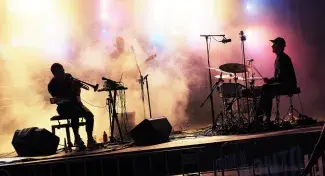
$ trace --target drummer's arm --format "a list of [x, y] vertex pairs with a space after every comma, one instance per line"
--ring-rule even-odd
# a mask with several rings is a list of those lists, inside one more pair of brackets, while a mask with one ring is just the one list
[[278, 79], [274, 77], [273, 77], [268, 80], [268, 84], [272, 84], [277, 82]]
[[273, 77], [271, 78], [263, 78], [264, 83], [267, 84], [272, 84], [278, 81], [277, 80], [277, 79]]

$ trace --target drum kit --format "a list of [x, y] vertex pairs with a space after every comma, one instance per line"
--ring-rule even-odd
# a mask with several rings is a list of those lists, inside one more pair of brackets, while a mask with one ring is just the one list
[[[247, 60], [245, 54], [245, 45], [246, 37], [243, 31], [240, 31], [239, 35], [241, 40], [242, 60], [243, 64], [237, 63], [229, 63], [221, 65], [219, 68], [212, 68], [210, 65], [210, 46], [211, 38], [218, 42], [225, 43], [231, 42], [231, 39], [227, 39], [224, 35], [201, 35], [199, 36], [206, 38], [207, 57], [209, 73], [209, 81], [210, 93], [206, 98], [201, 105], [201, 108], [209, 98], [210, 99], [212, 122], [212, 130], [213, 132], [229, 130], [232, 131], [245, 128], [245, 125], [250, 124], [253, 119], [251, 118], [255, 116], [257, 100], [258, 97], [257, 90], [260, 89], [255, 86], [255, 81], [258, 80], [263, 79], [261, 75], [252, 64], [253, 60]], [[213, 93], [216, 89], [221, 99], [222, 109], [216, 119], [215, 117], [214, 106], [214, 102]], [[211, 70], [217, 71], [221, 74], [215, 76], [218, 80], [213, 86], [212, 83]], [[253, 68], [253, 67], [261, 77], [254, 77]], [[214, 37], [222, 37], [222, 40], [218, 40]], [[244, 84], [239, 83], [244, 81]]]
[[[207, 68], [209, 71], [209, 82], [210, 92], [201, 105], [201, 108], [209, 98], [210, 100], [212, 123], [212, 128], [205, 132], [220, 133], [228, 132], [233, 133], [237, 133], [257, 131], [264, 127], [260, 123], [255, 123], [257, 119], [255, 119], [257, 109], [257, 105], [262, 94], [262, 86], [257, 86], [255, 82], [259, 80], [263, 80], [263, 77], [253, 64], [254, 59], [247, 59], [245, 55], [245, 45], [246, 37], [243, 31], [240, 31], [239, 35], [241, 40], [242, 64], [238, 63], [227, 63], [215, 68], [210, 66], [210, 48], [211, 38], [218, 42], [225, 43], [231, 42], [231, 39], [227, 39], [224, 35], [214, 35], [206, 34], [200, 36], [205, 38], [207, 51]], [[213, 94], [216, 89], [221, 101], [222, 108], [218, 116], [215, 115], [214, 106], [214, 99]], [[211, 71], [215, 70], [221, 74], [215, 76], [217, 79], [213, 86]], [[222, 37], [222, 40], [217, 40], [216, 37]], [[257, 73], [259, 77], [255, 77], [255, 73]], [[281, 126], [278, 120], [277, 125]], [[266, 124], [266, 126], [271, 125], [272, 124]]]
[[[254, 77], [255, 73], [254, 74], [253, 69], [252, 63], [246, 66], [242, 64], [236, 63], [228, 63], [222, 65], [218, 68], [209, 67], [208, 69], [215, 70], [221, 74], [214, 76], [219, 80], [214, 84], [214, 89], [216, 89], [221, 101], [222, 108], [216, 120], [216, 124], [219, 130], [229, 130], [234, 131], [234, 129], [242, 129], [246, 126], [250, 124], [254, 121], [256, 110], [256, 106], [259, 98], [261, 94], [261, 86], [256, 86], [255, 81], [264, 79], [261, 77]], [[249, 83], [249, 87], [244, 84]], [[243, 78], [243, 74], [246, 74]]]

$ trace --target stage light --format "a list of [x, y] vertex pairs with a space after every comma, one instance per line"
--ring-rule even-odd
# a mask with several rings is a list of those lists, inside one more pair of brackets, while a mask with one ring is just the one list
[[246, 5], [246, 9], [247, 11], [251, 11], [253, 8], [251, 3], [247, 3]]
[[163, 41], [164, 38], [162, 34], [156, 33], [157, 34], [153, 34], [152, 37], [152, 42], [156, 45], [162, 45], [164, 40]]
[[106, 21], [110, 18], [109, 17], [107, 13], [105, 11], [103, 14], [102, 12], [100, 16], [101, 20]]
[[254, 4], [253, 1], [248, 1], [248, 3], [247, 1], [245, 5], [244, 5], [247, 12], [248, 13], [252, 15], [257, 15], [257, 13], [259, 13], [261, 9], [260, 3], [262, 2], [258, 1], [254, 1]]
[[200, 40], [199, 36], [201, 32], [211, 31], [216, 29], [214, 14], [214, 6], [215, 2], [212, 0], [206, 0], [203, 4], [199, 1], [195, 0], [179, 0], [175, 1], [171, 0], [152, 0], [149, 5], [150, 9], [147, 14], [149, 14], [144, 18], [147, 18], [148, 33], [152, 36], [155, 36], [157, 32], [164, 35], [166, 42], [171, 40], [175, 41], [173, 44], [177, 45], [177, 43], [184, 42], [184, 40], [191, 42]]
[[107, 21], [109, 19], [108, 8], [108, 1], [106, 0], [101, 0], [100, 3], [100, 19], [104, 21]]

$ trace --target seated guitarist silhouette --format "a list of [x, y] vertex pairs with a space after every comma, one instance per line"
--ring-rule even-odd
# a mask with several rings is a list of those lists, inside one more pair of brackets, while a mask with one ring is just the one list
[[79, 127], [78, 125], [79, 121], [79, 117], [84, 117], [86, 121], [86, 130], [88, 139], [87, 143], [87, 147], [93, 147], [96, 143], [93, 137], [94, 116], [90, 110], [86, 107], [83, 104], [80, 100], [80, 94], [82, 85], [80, 82], [74, 81], [70, 78], [72, 78], [71, 74], [66, 73], [62, 65], [58, 63], [54, 63], [51, 67], [51, 71], [54, 77], [51, 80], [48, 85], [48, 90], [52, 97], [56, 99], [57, 111], [60, 116], [71, 118], [71, 124], [75, 138], [75, 145], [79, 150], [85, 149], [85, 145], [81, 138], [79, 134]]

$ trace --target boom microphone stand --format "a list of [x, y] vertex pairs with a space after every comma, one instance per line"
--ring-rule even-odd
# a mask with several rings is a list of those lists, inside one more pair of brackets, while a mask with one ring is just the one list
[[134, 55], [135, 60], [138, 71], [140, 75], [140, 78], [136, 81], [138, 81], [141, 87], [141, 97], [143, 105], [143, 109], [144, 117], [146, 116], [145, 106], [144, 89], [144, 84], [146, 84], [147, 93], [148, 101], [149, 110], [150, 118], [152, 118], [151, 107], [150, 98], [148, 82], [148, 74], [145, 76], [143, 76], [138, 63], [136, 57], [136, 55], [132, 46], [131, 48]]
[[[210, 99], [211, 108], [212, 118], [212, 130], [215, 131], [216, 129], [215, 113], [214, 108], [213, 94], [212, 93], [215, 88], [214, 87], [212, 84], [211, 71], [210, 69], [209, 69], [209, 78], [210, 94], [208, 96]], [[225, 40], [225, 35], [200, 35], [200, 37], [204, 37], [206, 40], [207, 56], [208, 63], [208, 67], [210, 68], [210, 50], [209, 40], [209, 38], [211, 42], [211, 37], [223, 37]], [[202, 107], [205, 102], [205, 100], [201, 106]]]

